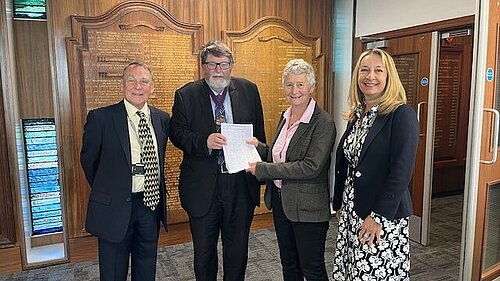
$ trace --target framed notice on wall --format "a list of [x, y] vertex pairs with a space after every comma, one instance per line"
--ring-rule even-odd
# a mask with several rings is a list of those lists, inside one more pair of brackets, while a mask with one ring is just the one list
[[21, 19], [46, 19], [46, 0], [14, 0], [14, 18]]

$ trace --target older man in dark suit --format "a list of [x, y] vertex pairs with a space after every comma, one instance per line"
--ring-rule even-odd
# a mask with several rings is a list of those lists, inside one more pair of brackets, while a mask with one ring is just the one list
[[217, 242], [220, 233], [222, 238], [224, 265], [224, 280], [244, 280], [248, 253], [248, 237], [255, 207], [260, 204], [260, 191], [258, 182], [255, 177], [242, 171], [234, 174], [227, 173], [221, 150], [227, 139], [219, 132], [221, 122], [253, 124], [253, 135], [261, 141], [265, 142], [262, 106], [258, 90], [255, 84], [240, 78], [231, 78], [231, 71], [234, 63], [232, 51], [220, 41], [212, 41], [205, 46], [201, 53], [201, 59], [205, 79], [189, 83], [176, 91], [172, 113], [171, 142], [183, 151], [179, 187], [181, 203], [184, 209], [188, 212], [194, 247], [194, 267], [197, 280], [217, 280]]
[[155, 280], [158, 232], [160, 221], [166, 226], [166, 191], [164, 175], [164, 162], [169, 122], [168, 114], [147, 104], [148, 98], [155, 88], [150, 69], [147, 65], [137, 62], [132, 62], [124, 69], [122, 85], [124, 100], [116, 104], [90, 111], [88, 114], [83, 136], [83, 146], [81, 152], [81, 164], [91, 188], [87, 212], [86, 231], [98, 237], [100, 280], [126, 280], [130, 255], [132, 280]]

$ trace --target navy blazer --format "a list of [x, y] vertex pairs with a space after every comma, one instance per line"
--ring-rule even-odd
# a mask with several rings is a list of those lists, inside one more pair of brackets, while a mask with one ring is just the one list
[[[86, 223], [85, 227], [88, 232], [100, 238], [113, 242], [118, 242], [122, 240], [127, 230], [131, 213], [132, 174], [131, 153], [127, 114], [124, 102], [122, 101], [116, 104], [89, 111], [84, 129], [82, 150], [80, 156], [81, 164], [91, 188], [87, 210]], [[158, 207], [160, 214], [160, 218], [166, 230], [167, 223], [166, 206], [166, 188], [164, 172], [164, 164], [169, 127], [169, 117], [167, 113], [150, 106], [151, 118], [156, 137], [160, 169], [160, 202]]]
[[[210, 154], [206, 143], [208, 136], [217, 131], [209, 94], [210, 89], [205, 80], [201, 79], [187, 84], [176, 91], [172, 112], [170, 139], [173, 144], [183, 151], [183, 159], [180, 166], [179, 193], [182, 207], [187, 211], [190, 216], [201, 217], [207, 213], [211, 205], [216, 183], [217, 174], [220, 167], [217, 163], [217, 159], [214, 153]], [[253, 124], [253, 134], [261, 143], [266, 141], [264, 129], [263, 113], [259, 91], [255, 84], [245, 79], [232, 77], [229, 87], [229, 95], [231, 102], [234, 123], [245, 124]], [[248, 190], [256, 206], [260, 205], [260, 187], [256, 177], [246, 172], [245, 175]]]
[[[410, 216], [412, 212], [412, 203], [409, 186], [413, 171], [419, 135], [419, 127], [415, 112], [409, 105], [401, 105], [394, 111], [386, 115], [378, 115], [367, 135], [363, 146], [358, 164], [352, 172], [354, 176], [354, 210], [360, 218], [365, 219], [372, 211], [389, 219], [396, 219]], [[336, 156], [335, 179], [333, 210], [341, 209], [343, 192], [348, 171], [343, 146], [345, 140], [353, 127], [354, 123], [350, 122], [338, 145]]]

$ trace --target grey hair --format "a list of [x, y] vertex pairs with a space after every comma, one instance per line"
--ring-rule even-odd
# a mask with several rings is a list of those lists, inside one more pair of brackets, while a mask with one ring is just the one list
[[141, 67], [145, 69], [149, 72], [150, 75], [152, 80], [153, 80], [153, 73], [151, 67], [147, 64], [141, 61], [131, 61], [123, 70], [123, 76], [129, 67]]
[[284, 68], [283, 72], [282, 73], [282, 83], [286, 82], [285, 81], [285, 77], [292, 74], [297, 75], [302, 74], [306, 74], [309, 86], [314, 87], [316, 83], [315, 74], [314, 68], [307, 62], [302, 59], [293, 59], [288, 62]]
[[209, 41], [203, 48], [200, 54], [202, 64], [206, 63], [206, 61], [208, 54], [210, 54], [216, 57], [225, 57], [229, 58], [229, 62], [233, 65], [234, 59], [233, 54], [227, 45], [222, 42], [222, 41], [215, 40], [213, 41]]

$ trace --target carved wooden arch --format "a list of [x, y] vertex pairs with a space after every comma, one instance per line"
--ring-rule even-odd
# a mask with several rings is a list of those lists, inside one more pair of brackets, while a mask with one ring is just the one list
[[[87, 112], [94, 108], [105, 106], [120, 101], [123, 97], [121, 90], [121, 78], [124, 67], [131, 61], [142, 61], [150, 65], [153, 71], [156, 91], [150, 96], [149, 103], [170, 113], [173, 102], [175, 90], [188, 82], [199, 79], [200, 69], [198, 54], [203, 42], [203, 25], [182, 22], [173, 17], [170, 13], [158, 4], [144, 1], [128, 1], [119, 4], [104, 14], [97, 16], [71, 16], [71, 25], [72, 37], [66, 39], [66, 44], [71, 104], [71, 114], [66, 121], [72, 126], [68, 135], [72, 135], [74, 163], [78, 163], [83, 129]], [[70, 237], [85, 236], [84, 223], [89, 190], [82, 170], [78, 166], [68, 172], [74, 173], [75, 182], [65, 183], [66, 188], [70, 190], [67, 195], [68, 214], [72, 221]], [[167, 149], [167, 155], [165, 171], [169, 195], [169, 224], [187, 220], [187, 216], [181, 207], [177, 189], [178, 184], [179, 164], [182, 157], [181, 151], [175, 148], [169, 143]]]
[[272, 16], [267, 16], [256, 21], [242, 31], [222, 31], [222, 37], [234, 53], [235, 59], [234, 75], [244, 77], [256, 83], [259, 88], [263, 105], [266, 131], [267, 136], [271, 138], [279, 121], [281, 114], [289, 105], [284, 95], [281, 80], [281, 73], [286, 63], [292, 59], [301, 58], [312, 64], [316, 71], [316, 91], [315, 98], [320, 106], [324, 106], [325, 97], [324, 58], [321, 48], [321, 38], [303, 34], [283, 18]]

